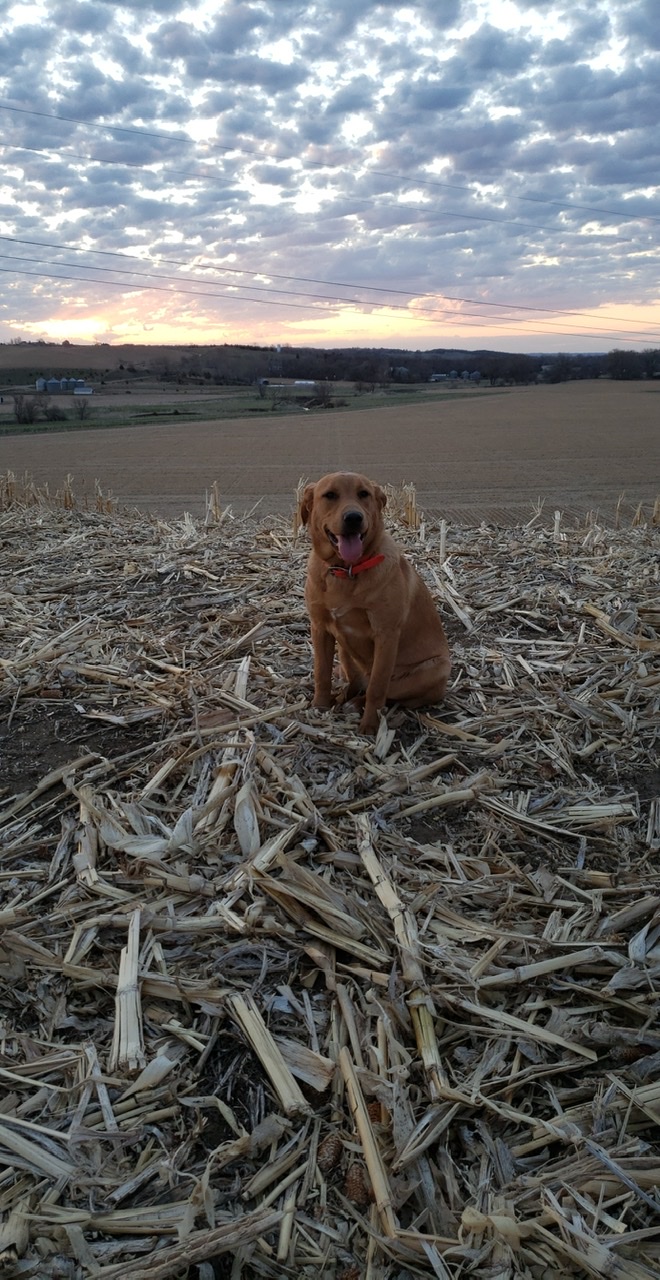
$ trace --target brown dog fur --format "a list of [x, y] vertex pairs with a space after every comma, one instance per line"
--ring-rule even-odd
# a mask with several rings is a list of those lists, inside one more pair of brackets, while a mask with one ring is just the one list
[[[335, 472], [306, 487], [301, 504], [301, 519], [309, 528], [312, 543], [304, 595], [310, 617], [314, 656], [314, 706], [324, 708], [332, 706], [331, 683], [335, 644], [348, 685], [343, 700], [364, 694], [364, 709], [360, 725], [361, 732], [375, 733], [380, 711], [388, 701], [412, 708], [438, 702], [444, 697], [451, 665], [447, 640], [432, 598], [425, 584], [384, 527], [382, 512], [387, 499], [381, 487], [357, 473]], [[354, 562], [357, 553], [362, 561], [378, 554], [383, 560], [362, 572]], [[338, 568], [346, 576], [334, 576], [334, 568]], [[355, 576], [345, 574], [352, 563]]]

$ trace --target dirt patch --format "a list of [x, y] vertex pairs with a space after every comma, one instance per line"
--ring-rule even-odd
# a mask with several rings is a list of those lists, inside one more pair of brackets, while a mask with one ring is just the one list
[[48, 774], [86, 755], [116, 758], [139, 748], [152, 739], [154, 730], [139, 724], [112, 726], [87, 717], [69, 701], [39, 700], [21, 702], [19, 710], [0, 722], [0, 758], [2, 762], [2, 784], [0, 788], [0, 799], [29, 790]]

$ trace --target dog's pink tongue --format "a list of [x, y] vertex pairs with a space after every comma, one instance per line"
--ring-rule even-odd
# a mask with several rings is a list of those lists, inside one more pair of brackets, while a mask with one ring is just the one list
[[338, 548], [340, 556], [345, 563], [352, 564], [356, 563], [361, 557], [362, 553], [362, 540], [358, 534], [347, 536], [340, 536], [338, 540]]

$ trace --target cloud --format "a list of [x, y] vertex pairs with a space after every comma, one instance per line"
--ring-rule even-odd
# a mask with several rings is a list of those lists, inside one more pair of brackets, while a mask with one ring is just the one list
[[621, 18], [621, 30], [629, 37], [643, 50], [660, 50], [660, 26], [658, 22], [658, 11], [654, 0], [639, 0], [623, 10]]
[[[613, 317], [641, 304], [651, 344], [660, 343], [658, 292], [660, 49], [655, 0], [593, 0], [587, 8], [559, 0], [424, 0], [309, 0], [137, 0], [60, 2], [42, 6], [40, 21], [25, 21], [26, 7], [9, 5], [0, 38], [1, 234], [15, 239], [0, 241], [11, 303], [0, 311], [0, 340], [11, 338], [18, 324], [43, 331], [73, 298], [78, 316], [85, 301], [107, 331], [152, 320], [153, 308], [182, 339], [190, 326], [211, 336], [229, 323], [240, 340], [303, 333], [307, 315], [332, 344], [342, 343], [342, 304], [310, 294], [337, 294], [365, 307], [376, 345], [451, 345], [457, 331], [483, 339], [484, 325], [499, 345], [513, 328], [493, 325], [491, 302], [529, 308], [514, 331], [529, 350], [547, 348], [547, 307], [564, 312], [607, 306]], [[245, 276], [195, 274], [197, 261], [210, 259], [244, 269]], [[408, 300], [427, 295], [438, 316], [415, 320]], [[258, 273], [270, 280], [270, 295], [246, 288]], [[567, 349], [566, 321], [557, 324], [557, 341]], [[327, 287], [306, 285], [300, 277], [330, 281]], [[19, 251], [16, 239], [40, 241]], [[49, 280], [68, 271], [76, 281]], [[600, 349], [596, 320], [592, 346]]]
[[331, 117], [341, 117], [356, 111], [366, 111], [372, 108], [377, 90], [377, 82], [363, 74], [356, 76], [334, 93], [327, 102], [324, 109], [326, 116]]
[[471, 73], [504, 73], [508, 75], [518, 72], [528, 64], [533, 45], [529, 39], [499, 30], [487, 21], [469, 38], [459, 44], [459, 55]]
[[80, 3], [70, 3], [58, 4], [53, 6], [52, 19], [54, 26], [69, 33], [98, 35], [106, 31], [112, 20], [112, 13], [103, 4], [91, 3], [87, 0]]
[[242, 3], [233, 3], [226, 6], [217, 18], [209, 36], [209, 45], [219, 49], [226, 55], [239, 53], [247, 45], [254, 47], [256, 40], [256, 33], [267, 24], [267, 15], [257, 7]]

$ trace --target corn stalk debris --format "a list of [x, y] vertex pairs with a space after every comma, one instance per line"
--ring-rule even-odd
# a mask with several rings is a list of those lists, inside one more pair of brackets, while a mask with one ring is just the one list
[[390, 708], [375, 739], [361, 737], [352, 708], [322, 713], [311, 708], [311, 653], [303, 597], [307, 537], [296, 521], [237, 519], [217, 499], [203, 523], [116, 512], [100, 492], [94, 509], [78, 509], [70, 483], [58, 503], [13, 480], [0, 485], [0, 1082], [0, 1275], [4, 1278], [308, 1280], [606, 1277], [635, 1280], [660, 1277], [660, 636], [659, 527], [640, 517], [632, 528], [530, 523], [517, 529], [436, 527], [418, 512], [409, 485], [392, 504], [397, 534], [437, 598], [449, 635], [455, 664], [446, 704], [414, 713]]

